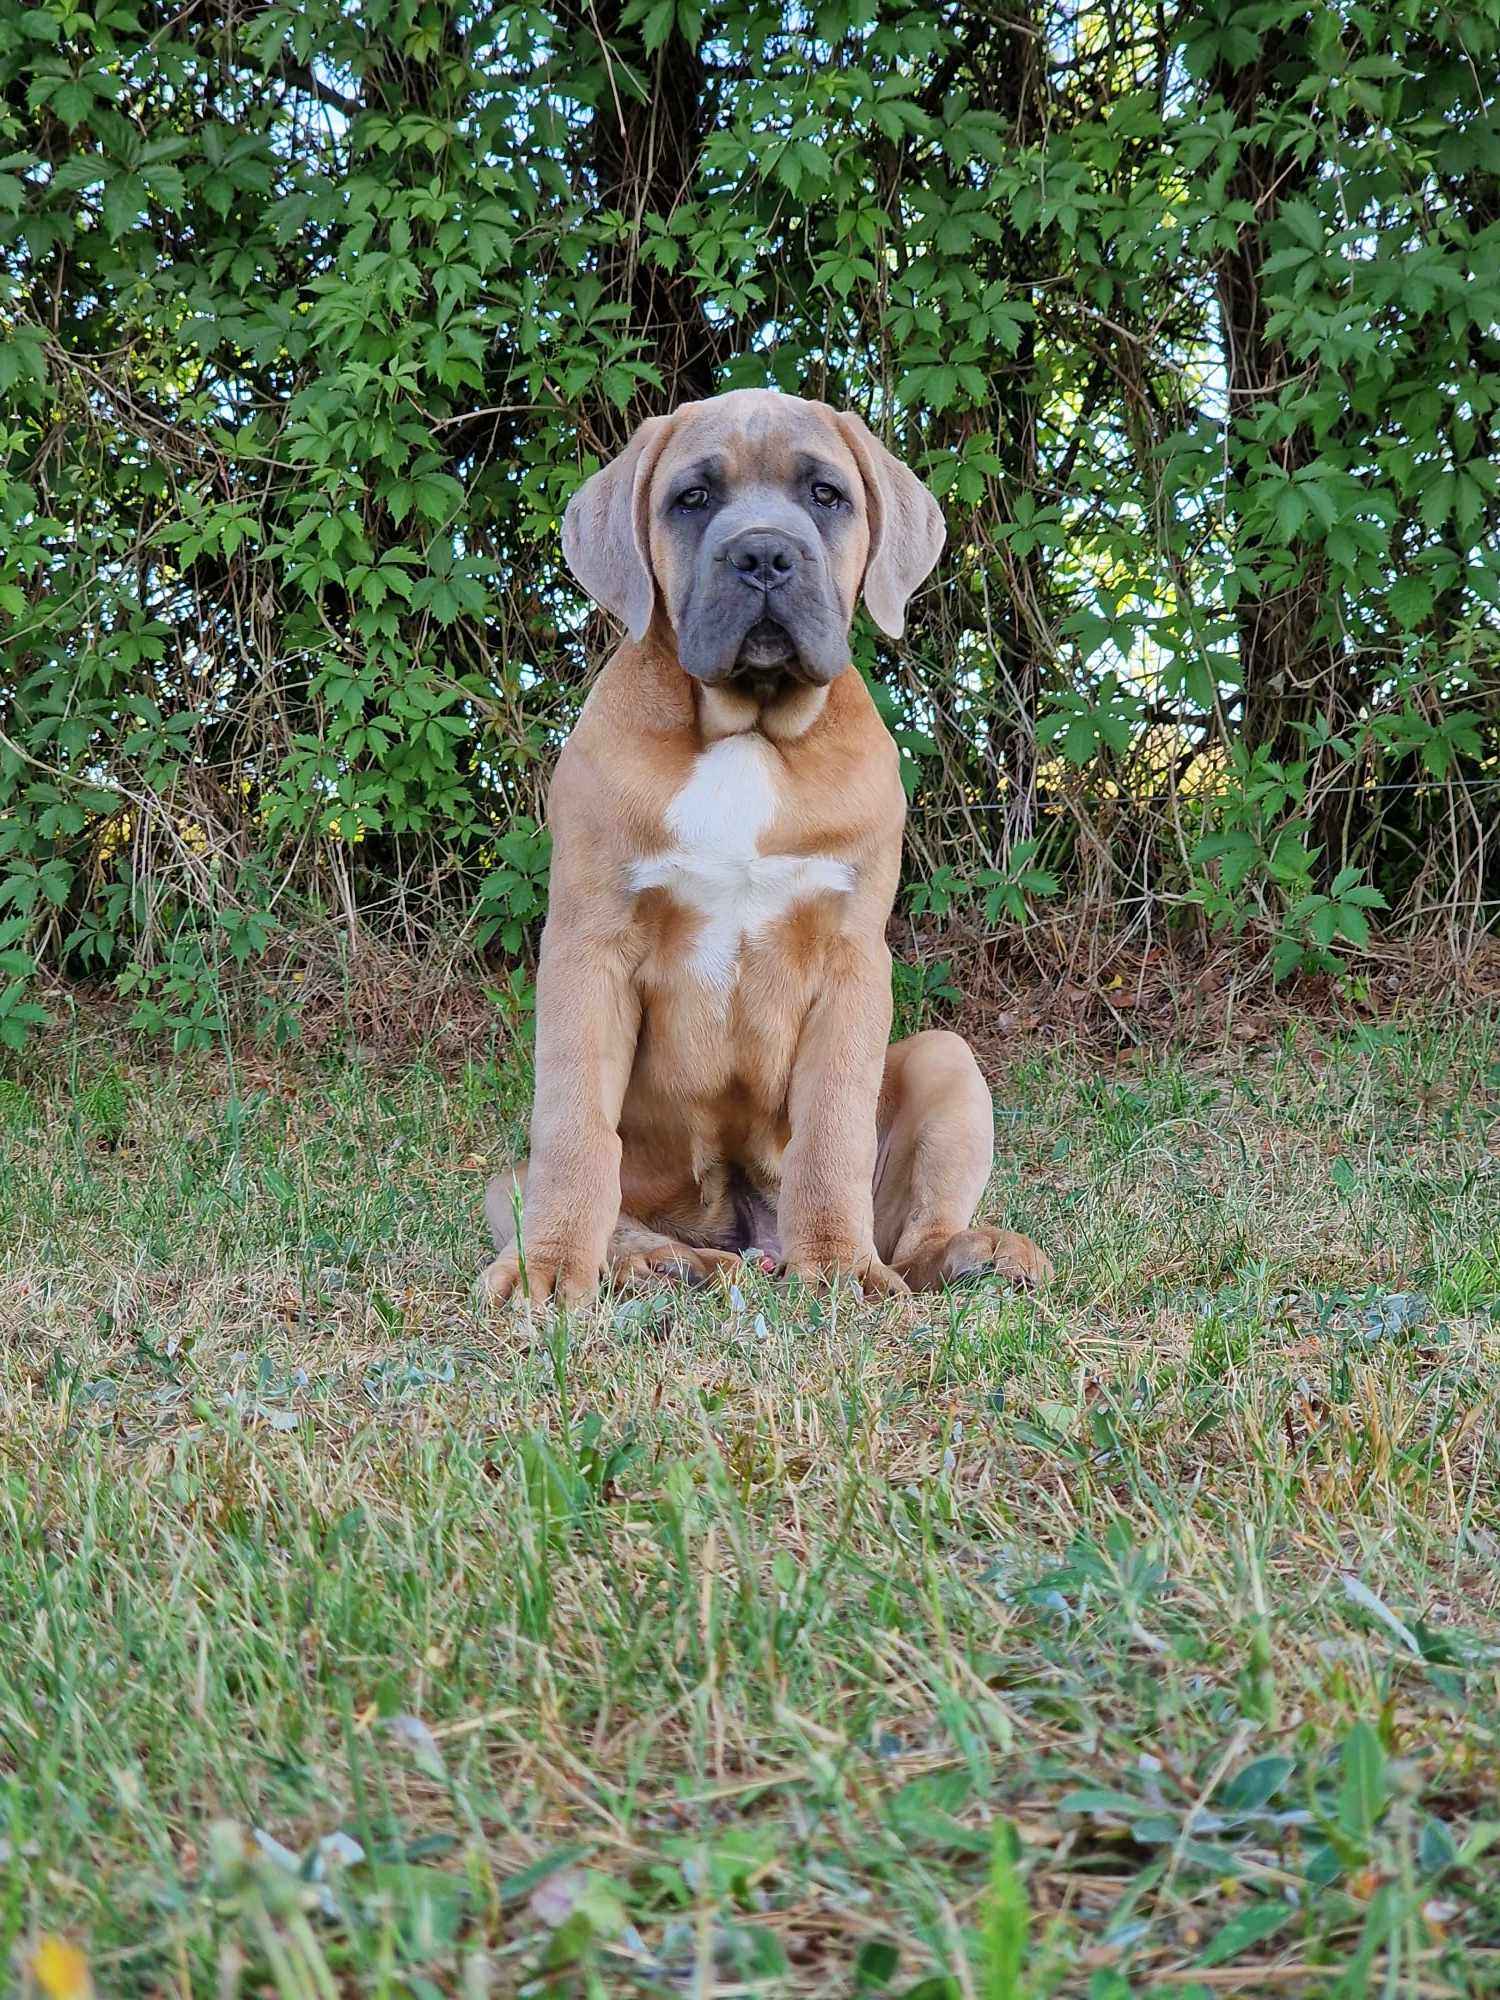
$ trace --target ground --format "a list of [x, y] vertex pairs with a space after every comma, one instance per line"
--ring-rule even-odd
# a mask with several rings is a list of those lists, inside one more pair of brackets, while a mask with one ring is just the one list
[[616, 1300], [566, 1326], [490, 1320], [477, 1304], [480, 1186], [520, 1129], [525, 1079], [509, 1058], [452, 1070], [325, 1059], [168, 1060], [82, 1036], [0, 1081], [0, 1837], [0, 1964], [20, 1994], [213, 1995], [758, 1994], [1002, 2000], [1021, 1995], [1500, 1993], [1500, 1034], [1473, 1021], [1389, 1029], [1290, 1028], [1262, 1047], [1121, 1061], [1035, 1045], [994, 1076], [1002, 1142], [991, 1212], [1055, 1253], [1058, 1282], [1036, 1299], [996, 1288], [884, 1306], [784, 1295], [748, 1268], [736, 1289]]

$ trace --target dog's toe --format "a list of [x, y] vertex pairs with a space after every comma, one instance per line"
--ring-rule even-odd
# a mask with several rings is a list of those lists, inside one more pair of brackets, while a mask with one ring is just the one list
[[1053, 1262], [1027, 1237], [983, 1225], [954, 1235], [937, 1261], [937, 1284], [946, 1287], [974, 1286], [993, 1276], [1029, 1286], [1043, 1285], [1053, 1277]]

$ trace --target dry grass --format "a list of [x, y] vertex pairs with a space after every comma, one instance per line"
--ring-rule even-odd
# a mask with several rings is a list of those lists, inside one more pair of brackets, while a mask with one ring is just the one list
[[783, 1295], [748, 1273], [737, 1292], [614, 1300], [570, 1326], [491, 1325], [475, 1308], [481, 1173], [513, 1140], [525, 1085], [509, 1068], [148, 1066], [80, 1040], [39, 1076], [0, 1085], [4, 1464], [0, 1507], [0, 1788], [9, 1852], [0, 1945], [24, 1994], [44, 1936], [76, 1938], [100, 1995], [865, 1994], [948, 2000], [1249, 1993], [1440, 1995], [1500, 1992], [1500, 1039], [1477, 1022], [1339, 1036], [1311, 1030], [1214, 1062], [1108, 1065], [1047, 1049], [996, 1078], [1003, 1146], [995, 1209], [1059, 1253], [1059, 1283], [1040, 1300], [984, 1292], [884, 1309]]

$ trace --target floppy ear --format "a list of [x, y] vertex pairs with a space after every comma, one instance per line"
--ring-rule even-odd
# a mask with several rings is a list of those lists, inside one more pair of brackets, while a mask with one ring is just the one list
[[633, 640], [643, 639], [652, 619], [655, 584], [650, 562], [648, 506], [652, 474], [674, 419], [657, 416], [640, 425], [621, 455], [590, 477], [567, 503], [562, 526], [562, 547], [570, 569], [591, 598], [624, 623]]
[[947, 535], [939, 504], [921, 481], [876, 438], [860, 416], [851, 412], [839, 412], [836, 418], [840, 431], [856, 458], [865, 485], [870, 544], [863, 584], [864, 603], [878, 627], [890, 637], [899, 638], [904, 630], [906, 601], [936, 565]]

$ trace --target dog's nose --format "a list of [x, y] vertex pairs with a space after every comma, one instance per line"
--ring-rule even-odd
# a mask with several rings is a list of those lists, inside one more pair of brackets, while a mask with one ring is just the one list
[[795, 572], [799, 557], [796, 545], [788, 536], [771, 530], [748, 530], [734, 537], [724, 552], [729, 565], [749, 584], [760, 588], [767, 593], [786, 584]]

